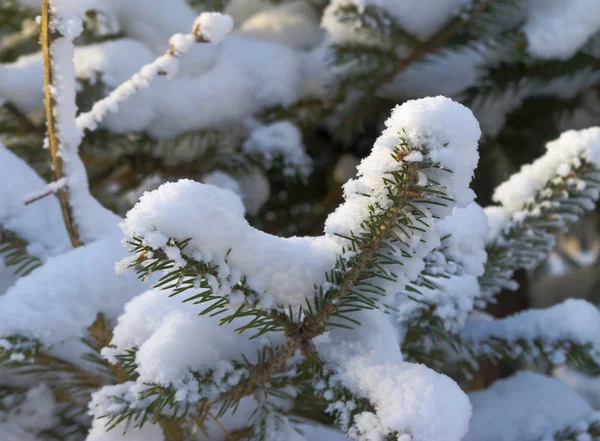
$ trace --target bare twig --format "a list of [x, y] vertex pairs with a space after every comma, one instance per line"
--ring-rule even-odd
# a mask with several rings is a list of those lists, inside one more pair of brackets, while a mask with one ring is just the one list
[[[53, 165], [55, 180], [58, 181], [64, 177], [63, 162], [59, 154], [59, 141], [57, 136], [56, 121], [54, 113], [54, 100], [52, 96], [52, 64], [51, 47], [53, 40], [57, 37], [50, 27], [51, 16], [49, 4], [50, 0], [42, 0], [41, 17], [41, 41], [44, 66], [44, 87], [45, 109], [47, 122], [48, 142], [49, 149]], [[74, 221], [69, 201], [68, 189], [66, 186], [57, 192], [65, 225], [71, 242], [75, 248], [82, 245], [79, 235], [78, 229]]]

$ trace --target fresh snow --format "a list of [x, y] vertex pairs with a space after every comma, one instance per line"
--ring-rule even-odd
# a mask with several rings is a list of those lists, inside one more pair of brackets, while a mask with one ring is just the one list
[[565, 60], [571, 57], [595, 34], [600, 30], [600, 4], [595, 0], [529, 0], [526, 2], [527, 17], [524, 30], [528, 43], [527, 49], [530, 54], [538, 58], [544, 59], [553, 58]]
[[591, 409], [584, 399], [558, 380], [537, 373], [524, 371], [502, 380], [498, 380], [487, 389], [470, 393], [469, 399], [473, 407], [473, 414], [468, 433], [462, 441], [536, 441], [545, 435], [550, 435], [558, 429], [586, 415]]
[[20, 278], [0, 299], [0, 336], [9, 336], [17, 334], [37, 339], [47, 346], [52, 346], [71, 337], [84, 336], [87, 328], [94, 322], [97, 312], [102, 312], [109, 318], [115, 319], [121, 314], [124, 304], [135, 295], [143, 290], [144, 285], [134, 277], [120, 277], [114, 273], [114, 263], [126, 255], [127, 251], [115, 237], [94, 242], [48, 259], [45, 264], [28, 275]]
[[65, 252], [71, 247], [64, 224], [58, 201], [55, 196], [51, 195], [30, 205], [26, 206], [23, 202], [26, 196], [35, 193], [44, 188], [46, 184], [26, 163], [11, 152], [0, 141], [0, 225], [5, 228], [15, 233], [22, 239], [29, 243], [28, 252], [33, 255], [42, 259]]
[[143, 195], [138, 203], [127, 215], [121, 226], [126, 238], [159, 236], [180, 240], [192, 238], [185, 251], [192, 258], [219, 266], [219, 286], [217, 290], [220, 295], [230, 295], [233, 286], [246, 275], [248, 285], [259, 293], [265, 306], [284, 305], [298, 306], [304, 303], [305, 298], [313, 294], [313, 282], [318, 286], [325, 282], [325, 272], [332, 267], [339, 249], [329, 237], [302, 237], [282, 238], [269, 235], [251, 227], [244, 218], [244, 207], [240, 198], [229, 190], [187, 180], [163, 184], [158, 190]]

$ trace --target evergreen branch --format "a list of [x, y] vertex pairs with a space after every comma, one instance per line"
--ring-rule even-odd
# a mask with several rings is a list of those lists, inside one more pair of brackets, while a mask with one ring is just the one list
[[558, 430], [551, 435], [543, 437], [541, 441], [579, 441], [584, 440], [595, 441], [600, 440], [600, 415], [598, 412], [594, 412], [580, 420], [565, 427]]
[[19, 276], [24, 276], [42, 265], [41, 259], [30, 255], [27, 251], [27, 243], [19, 238], [17, 235], [5, 229], [0, 226], [0, 257], [2, 257], [5, 264], [9, 266], [17, 266], [13, 273]]
[[11, 362], [20, 362], [26, 360], [31, 360], [39, 352], [40, 345], [37, 341], [20, 336], [8, 336], [0, 339], [0, 363]]
[[[485, 357], [494, 361], [502, 359], [536, 361], [543, 366], [548, 367], [566, 364], [577, 369], [597, 374], [600, 373], [600, 341], [593, 328], [600, 322], [600, 313], [596, 306], [581, 300], [571, 299], [547, 309], [527, 310], [501, 319], [491, 320], [477, 320], [468, 322], [461, 332], [460, 336], [466, 347], [474, 358]], [[554, 327], [551, 333], [545, 332], [549, 323]], [[589, 324], [588, 329], [582, 328], [581, 323]]]
[[[54, 98], [52, 94], [53, 82], [52, 45], [53, 41], [57, 38], [56, 32], [52, 30], [51, 21], [50, 0], [42, 0], [41, 21], [41, 39], [44, 68], [44, 97], [48, 136], [47, 135], [48, 145], [53, 165], [55, 181], [59, 181], [65, 177], [63, 166], [63, 160], [60, 154], [60, 150], [56, 122], [56, 117], [54, 107]], [[69, 200], [68, 188], [65, 186], [57, 191], [64, 222], [71, 242], [75, 248], [82, 245], [79, 235], [78, 228], [74, 220]]]
[[339, 22], [346, 23], [353, 23], [356, 30], [367, 34], [386, 44], [405, 44], [414, 45], [418, 43], [418, 40], [403, 29], [387, 11], [382, 8], [372, 5], [368, 5], [361, 8], [355, 4], [351, 3], [339, 6], [334, 13]]
[[[186, 255], [185, 250], [190, 239], [183, 241], [177, 241], [171, 238], [167, 242], [167, 247], [163, 249], [149, 246], [142, 238], [134, 238], [128, 242], [132, 247], [131, 251], [136, 254], [136, 259], [130, 262], [130, 267], [136, 267], [139, 278], [145, 279], [155, 272], [160, 271], [164, 273], [154, 287], [171, 291], [170, 296], [178, 295], [190, 289], [197, 289], [195, 293], [183, 301], [206, 306], [198, 313], [201, 315], [220, 316], [220, 324], [230, 323], [239, 318], [253, 318], [247, 323], [237, 328], [240, 333], [249, 330], [255, 330], [256, 334], [251, 338], [256, 338], [268, 332], [281, 331], [287, 325], [290, 320], [285, 312], [271, 311], [265, 311], [259, 307], [259, 294], [246, 285], [244, 280], [231, 287], [224, 287], [228, 280], [221, 280], [218, 272], [218, 268], [212, 264], [196, 260], [190, 256]], [[176, 248], [185, 264], [175, 262], [169, 255]], [[237, 299], [232, 308], [229, 298], [237, 293], [242, 293], [244, 300], [241, 304]], [[209, 279], [216, 282], [224, 290], [216, 292], [214, 283], [209, 283]]]
[[429, 54], [437, 51], [445, 47], [449, 41], [478, 16], [486, 12], [497, 0], [484, 0], [479, 2], [474, 2], [470, 10], [466, 11], [458, 18], [443, 29], [425, 41], [417, 45], [409, 57], [398, 60], [391, 71], [384, 75], [380, 81], [382, 85], [392, 80], [398, 74], [414, 63], [423, 59]]
[[510, 219], [487, 247], [488, 260], [485, 267], [485, 273], [478, 279], [482, 289], [482, 298], [480, 303], [493, 301], [493, 296], [503, 288], [514, 289], [515, 285], [512, 280], [513, 272], [520, 268], [531, 269], [555, 247], [554, 233], [564, 228], [594, 206], [600, 189], [599, 173], [596, 164], [590, 160], [586, 151], [581, 151], [578, 155], [571, 158], [569, 163], [565, 163], [570, 169], [566, 175], [562, 175], [558, 172], [549, 178], [543, 186], [535, 192], [534, 196], [525, 202], [520, 212], [514, 213], [507, 212]]
[[461, 94], [461, 101], [470, 104], [497, 97], [508, 92], [517, 92], [522, 89], [523, 84], [527, 83], [534, 86], [547, 84], [553, 81], [570, 77], [574, 77], [579, 74], [598, 75], [600, 81], [600, 60], [584, 51], [580, 51], [568, 60], [547, 60], [531, 59], [512, 61], [502, 61], [496, 64], [480, 68], [480, 83], [470, 87]]
[[[387, 241], [398, 242], [397, 229], [421, 229], [409, 221], [404, 209], [410, 208], [418, 219], [418, 210], [414, 204], [423, 201], [424, 195], [417, 189], [417, 171], [438, 166], [425, 162], [405, 162], [401, 170], [389, 172], [383, 179], [387, 184], [390, 200], [394, 203], [390, 208], [371, 207], [371, 216], [362, 223], [363, 231], [350, 239], [351, 258], [339, 258], [335, 268], [329, 275], [329, 283], [331, 287], [327, 290], [319, 289], [311, 303], [307, 302], [298, 322], [291, 321], [295, 314], [283, 315], [283, 323], [277, 329], [283, 328], [288, 342], [276, 348], [265, 347], [257, 363], [235, 362], [232, 366], [239, 379], [237, 384], [222, 392], [211, 402], [211, 406], [221, 405], [217, 417], [236, 407], [242, 398], [256, 393], [268, 384], [273, 388], [273, 383], [279, 381], [283, 384], [290, 384], [284, 373], [289, 359], [299, 351], [308, 359], [312, 359], [314, 355], [312, 340], [326, 331], [329, 326], [347, 326], [336, 322], [347, 317], [350, 310], [375, 308], [381, 295], [369, 282], [378, 278], [387, 277], [381, 266], [388, 263], [380, 250], [390, 246]], [[113, 424], [133, 419], [142, 423], [153, 415], [154, 421], [164, 409], [170, 409], [174, 418], [188, 411], [174, 400], [175, 389], [154, 386], [143, 397], [150, 400], [150, 404], [143, 409], [132, 409], [113, 417]], [[185, 256], [186, 241], [179, 243], [169, 239], [168, 246], [179, 248], [186, 265], [165, 274], [158, 284], [176, 290], [183, 290], [200, 276], [214, 276], [216, 269]], [[131, 242], [138, 254], [137, 259], [131, 262], [135, 266], [148, 259], [139, 269], [141, 275], [147, 275], [158, 270], [170, 270], [173, 260], [163, 260], [171, 251], [157, 257], [157, 249], [146, 251], [143, 239], [139, 238]], [[412, 149], [400, 135], [400, 141], [392, 156], [399, 164]], [[211, 372], [194, 376], [202, 393], [203, 385], [214, 385]], [[209, 290], [196, 295], [201, 302], [206, 295], [217, 302], [219, 308], [226, 308], [225, 304]], [[282, 319], [282, 316], [270, 316], [274, 320]], [[201, 285], [201, 289], [209, 289], [208, 285]], [[132, 364], [135, 357], [127, 356]]]
[[[143, 384], [141, 378], [121, 389], [105, 390], [105, 396], [98, 398], [102, 411], [109, 413], [113, 426], [124, 421], [135, 421], [139, 425], [169, 413], [174, 418], [185, 417], [190, 411], [202, 414], [207, 408], [218, 407], [217, 418], [235, 410], [245, 396], [268, 397], [285, 386], [307, 380], [299, 373], [297, 357], [312, 361], [319, 358], [312, 341], [332, 327], [350, 328], [359, 324], [353, 312], [379, 308], [389, 298], [385, 291], [398, 282], [403, 286], [416, 277], [414, 273], [433, 246], [426, 242], [438, 237], [437, 220], [451, 213], [455, 197], [467, 190], [467, 179], [453, 179], [454, 170], [462, 174], [472, 170], [471, 162], [463, 168], [449, 158], [456, 154], [474, 155], [479, 134], [473, 117], [465, 108], [447, 100], [439, 111], [441, 115], [463, 118], [471, 130], [459, 143], [453, 134], [422, 138], [420, 133], [429, 133], [427, 125], [418, 126], [416, 135], [404, 128], [404, 111], [410, 112], [410, 105], [394, 114], [356, 182], [349, 184], [346, 201], [328, 220], [325, 238], [340, 250], [324, 282], [316, 282], [314, 296], [305, 298], [306, 303], [299, 311], [292, 308], [282, 316], [284, 323], [276, 330], [284, 332], [285, 343], [266, 343], [258, 353], [256, 362], [245, 358], [187, 371], [182, 385], [175, 379], [165, 385]], [[188, 198], [194, 195], [213, 195], [214, 189], [189, 182], [168, 185], [147, 196], [130, 212], [123, 226], [137, 255], [125, 263], [137, 267], [142, 276], [158, 271], [165, 271], [158, 284], [176, 292], [192, 288], [199, 290], [190, 300], [215, 302], [212, 310], [229, 310], [232, 290], [245, 286], [243, 275], [233, 262], [248, 257], [236, 248], [237, 244], [223, 237], [218, 246], [193, 232], [193, 226], [187, 225], [178, 233], [173, 233], [172, 217], [158, 215], [151, 223], [139, 222], [155, 209], [165, 191], [176, 204], [180, 197]], [[283, 307], [260, 308], [261, 298], [280, 300], [268, 276], [251, 282], [260, 292], [247, 291], [235, 296], [239, 311], [263, 308], [266, 317]], [[117, 349], [118, 359], [134, 374], [144, 366], [136, 367], [135, 350]], [[200, 219], [213, 216], [195, 205], [188, 215]], [[432, 159], [442, 150], [446, 156], [438, 163]], [[166, 234], [192, 237], [186, 240], [168, 238]], [[349, 227], [347, 215], [360, 215]], [[362, 412], [368, 421], [379, 416]], [[238, 221], [241, 213], [232, 213]], [[232, 255], [232, 266], [226, 261]]]
[[495, 362], [505, 361], [509, 360], [520, 363], [531, 362], [535, 363], [540, 370], [549, 372], [552, 368], [565, 365], [592, 375], [600, 375], [600, 353], [590, 344], [579, 344], [567, 339], [554, 340], [550, 345], [543, 337], [530, 340], [520, 339], [515, 340], [496, 337], [491, 337], [487, 340], [481, 341], [471, 347], [472, 342], [466, 340], [465, 344], [473, 358], [486, 359]]
[[[331, 121], [337, 128], [343, 140], [348, 141], [348, 134], [364, 128], [365, 124], [378, 120], [380, 115], [377, 104], [378, 93], [382, 87], [389, 83], [399, 74], [414, 64], [423, 60], [429, 55], [437, 52], [446, 47], [453, 37], [478, 16], [486, 12], [497, 0], [485, 0], [478, 2], [474, 2], [470, 8], [441, 30], [425, 41], [414, 44], [409, 55], [405, 57], [401, 57], [396, 54], [397, 42], [389, 41], [380, 47], [367, 44], [344, 44], [334, 46], [334, 60], [338, 63], [344, 62], [352, 68], [338, 78], [336, 86], [336, 94], [334, 101], [337, 105], [329, 107], [336, 112], [331, 114]], [[373, 17], [367, 16], [367, 22], [379, 23]], [[381, 8], [366, 8], [373, 14], [381, 14], [381, 12], [371, 12]], [[356, 84], [361, 84], [361, 91], [356, 91]], [[401, 45], [408, 41], [403, 38]], [[390, 35], [398, 35], [395, 31]]]

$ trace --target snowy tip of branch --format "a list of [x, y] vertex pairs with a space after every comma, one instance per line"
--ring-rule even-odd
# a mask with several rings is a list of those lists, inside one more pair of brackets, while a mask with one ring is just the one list
[[213, 12], [208, 13], [202, 13], [195, 21], [193, 29], [193, 34], [201, 40], [210, 42], [214, 44], [218, 44], [222, 42], [225, 36], [232, 31], [234, 24], [232, 17], [224, 14]]
[[562, 133], [559, 138], [546, 144], [547, 153], [532, 163], [524, 165], [519, 172], [514, 174], [506, 181], [497, 187], [493, 196], [493, 200], [500, 203], [509, 210], [514, 212], [521, 210], [526, 202], [534, 199], [536, 193], [544, 188], [550, 180], [556, 177], [566, 177], [572, 169], [578, 168], [582, 158], [598, 165], [600, 161], [600, 127], [593, 127], [588, 129], [578, 130], [572, 130]]
[[456, 173], [471, 175], [478, 161], [477, 145], [481, 132], [478, 121], [467, 107], [446, 97], [439, 96], [407, 101], [394, 109], [391, 115], [386, 122], [389, 131], [404, 133], [414, 146], [427, 146], [431, 159]]

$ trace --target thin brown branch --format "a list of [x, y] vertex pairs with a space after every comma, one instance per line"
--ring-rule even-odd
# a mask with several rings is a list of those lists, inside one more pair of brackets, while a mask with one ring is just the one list
[[47, 191], [42, 193], [37, 196], [27, 200], [23, 204], [27, 206], [33, 203], [43, 199], [55, 193], [53, 192], [55, 191], [49, 190]]
[[236, 438], [232, 435], [218, 418], [211, 413], [209, 411], [208, 415], [223, 432], [228, 441], [236, 441]]
[[[50, 25], [51, 17], [49, 0], [42, 0], [41, 17], [41, 42], [44, 67], [44, 87], [45, 109], [47, 123], [48, 143], [54, 170], [55, 180], [58, 181], [64, 177], [63, 162], [59, 152], [59, 142], [57, 134], [56, 119], [54, 113], [54, 100], [51, 93], [52, 87], [52, 66], [51, 45], [56, 36]], [[77, 247], [82, 245], [77, 227], [73, 219], [72, 213], [69, 201], [68, 189], [66, 186], [57, 192], [65, 225], [70, 239], [73, 246]]]

